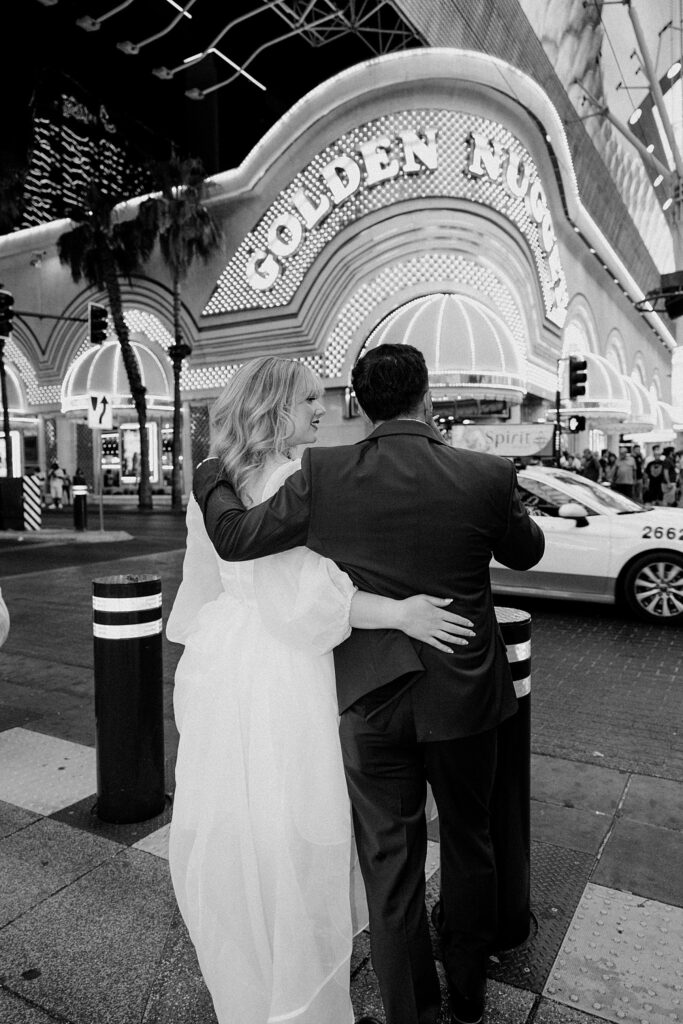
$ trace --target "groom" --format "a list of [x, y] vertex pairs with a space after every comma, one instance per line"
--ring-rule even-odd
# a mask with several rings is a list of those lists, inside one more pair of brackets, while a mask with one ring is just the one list
[[496, 622], [489, 578], [490, 558], [520, 571], [536, 565], [544, 551], [543, 534], [521, 505], [513, 465], [502, 458], [449, 447], [434, 428], [427, 368], [422, 353], [409, 345], [381, 345], [360, 358], [351, 376], [356, 398], [375, 429], [359, 444], [304, 451], [301, 467], [269, 501], [245, 511], [229, 485], [216, 476], [215, 461], [204, 463], [196, 473], [193, 489], [215, 548], [225, 560], [247, 560], [303, 544], [338, 563], [360, 589], [399, 599], [421, 592], [454, 599], [451, 609], [471, 619], [475, 636], [448, 654], [393, 630], [355, 630], [335, 651], [341, 742], [359, 857], [368, 899], [372, 960], [389, 1024], [437, 1024], [441, 989], [432, 955], [425, 903], [424, 869], [427, 845], [425, 814], [426, 782], [430, 782], [439, 814], [441, 943], [453, 1022], [478, 1024], [484, 1012], [487, 960], [496, 931], [496, 873], [489, 827], [489, 805], [496, 763], [497, 726], [517, 709], [504, 643]]

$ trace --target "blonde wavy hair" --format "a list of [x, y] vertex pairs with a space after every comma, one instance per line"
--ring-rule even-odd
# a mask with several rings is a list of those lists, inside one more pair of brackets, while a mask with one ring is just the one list
[[247, 500], [246, 488], [250, 475], [263, 466], [267, 456], [276, 455], [291, 457], [290, 438], [294, 429], [293, 411], [299, 401], [309, 398], [319, 398], [325, 392], [320, 379], [308, 366], [295, 360], [276, 357], [260, 357], [243, 364], [235, 373], [211, 408], [212, 441], [211, 454], [219, 459], [224, 472], [242, 501]]

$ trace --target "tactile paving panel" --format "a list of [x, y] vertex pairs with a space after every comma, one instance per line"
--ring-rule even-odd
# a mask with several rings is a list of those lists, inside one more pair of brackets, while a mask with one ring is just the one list
[[595, 861], [594, 855], [532, 841], [530, 849], [531, 857], [531, 908], [535, 923], [527, 942], [513, 950], [500, 953], [489, 961], [488, 976], [498, 981], [540, 993], [556, 958], [575, 911], [580, 901]]
[[587, 887], [547, 982], [544, 993], [549, 998], [619, 1024], [675, 1024], [683, 1019], [683, 909], [590, 883]]

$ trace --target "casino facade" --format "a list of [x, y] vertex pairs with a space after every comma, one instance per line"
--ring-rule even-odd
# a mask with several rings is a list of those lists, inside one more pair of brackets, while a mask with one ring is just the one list
[[[565, 428], [570, 414], [585, 417], [583, 432], [563, 435], [563, 448], [615, 448], [623, 437], [675, 442], [681, 436], [670, 388], [676, 345], [671, 323], [656, 313], [636, 309], [648, 284], [622, 254], [584, 194], [590, 184], [576, 164], [558, 108], [536, 80], [506, 61], [478, 51], [436, 47], [403, 51], [359, 64], [323, 83], [297, 103], [264, 137], [240, 166], [213, 177], [207, 203], [223, 230], [224, 246], [208, 265], [194, 269], [183, 289], [183, 332], [193, 346], [181, 376], [183, 463], [196, 465], [208, 452], [210, 405], [240, 363], [259, 354], [275, 354], [304, 360], [320, 374], [325, 385], [327, 413], [321, 428], [321, 444], [353, 443], [367, 432], [349, 384], [353, 364], [366, 349], [387, 342], [412, 344], [424, 351], [438, 423], [450, 442], [507, 456], [551, 458], [558, 386], [563, 397], [561, 419]], [[135, 493], [139, 431], [115, 335], [92, 347], [83, 324], [89, 301], [106, 302], [106, 296], [74, 284], [57, 258], [56, 244], [68, 221], [17, 232], [0, 240], [0, 276], [23, 308], [40, 306], [46, 320], [18, 322], [5, 350], [14, 463], [23, 471], [45, 467], [54, 456], [72, 473], [80, 465], [91, 484], [109, 494]], [[122, 283], [125, 313], [147, 393], [153, 491], [169, 492], [173, 380], [168, 348], [173, 343], [169, 281], [161, 263], [152, 260], [143, 276]], [[567, 360], [573, 354], [587, 360], [586, 394], [573, 404], [565, 401]], [[103, 425], [93, 425], [93, 409], [106, 397]], [[31, 279], [24, 270], [36, 251], [42, 258]]]

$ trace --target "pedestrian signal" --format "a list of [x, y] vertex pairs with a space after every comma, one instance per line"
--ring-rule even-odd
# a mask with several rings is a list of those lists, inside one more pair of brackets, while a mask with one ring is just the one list
[[96, 345], [101, 345], [106, 341], [108, 333], [108, 312], [106, 307], [100, 304], [90, 302], [88, 306], [89, 339], [91, 344]]
[[567, 428], [570, 433], [577, 433], [585, 430], [586, 420], [584, 416], [569, 416], [567, 423]]
[[569, 398], [572, 399], [578, 397], [584, 396], [586, 391], [587, 369], [587, 360], [572, 356], [569, 359]]
[[13, 308], [14, 302], [14, 296], [9, 292], [5, 290], [0, 290], [0, 337], [7, 337], [11, 334], [14, 314]]

